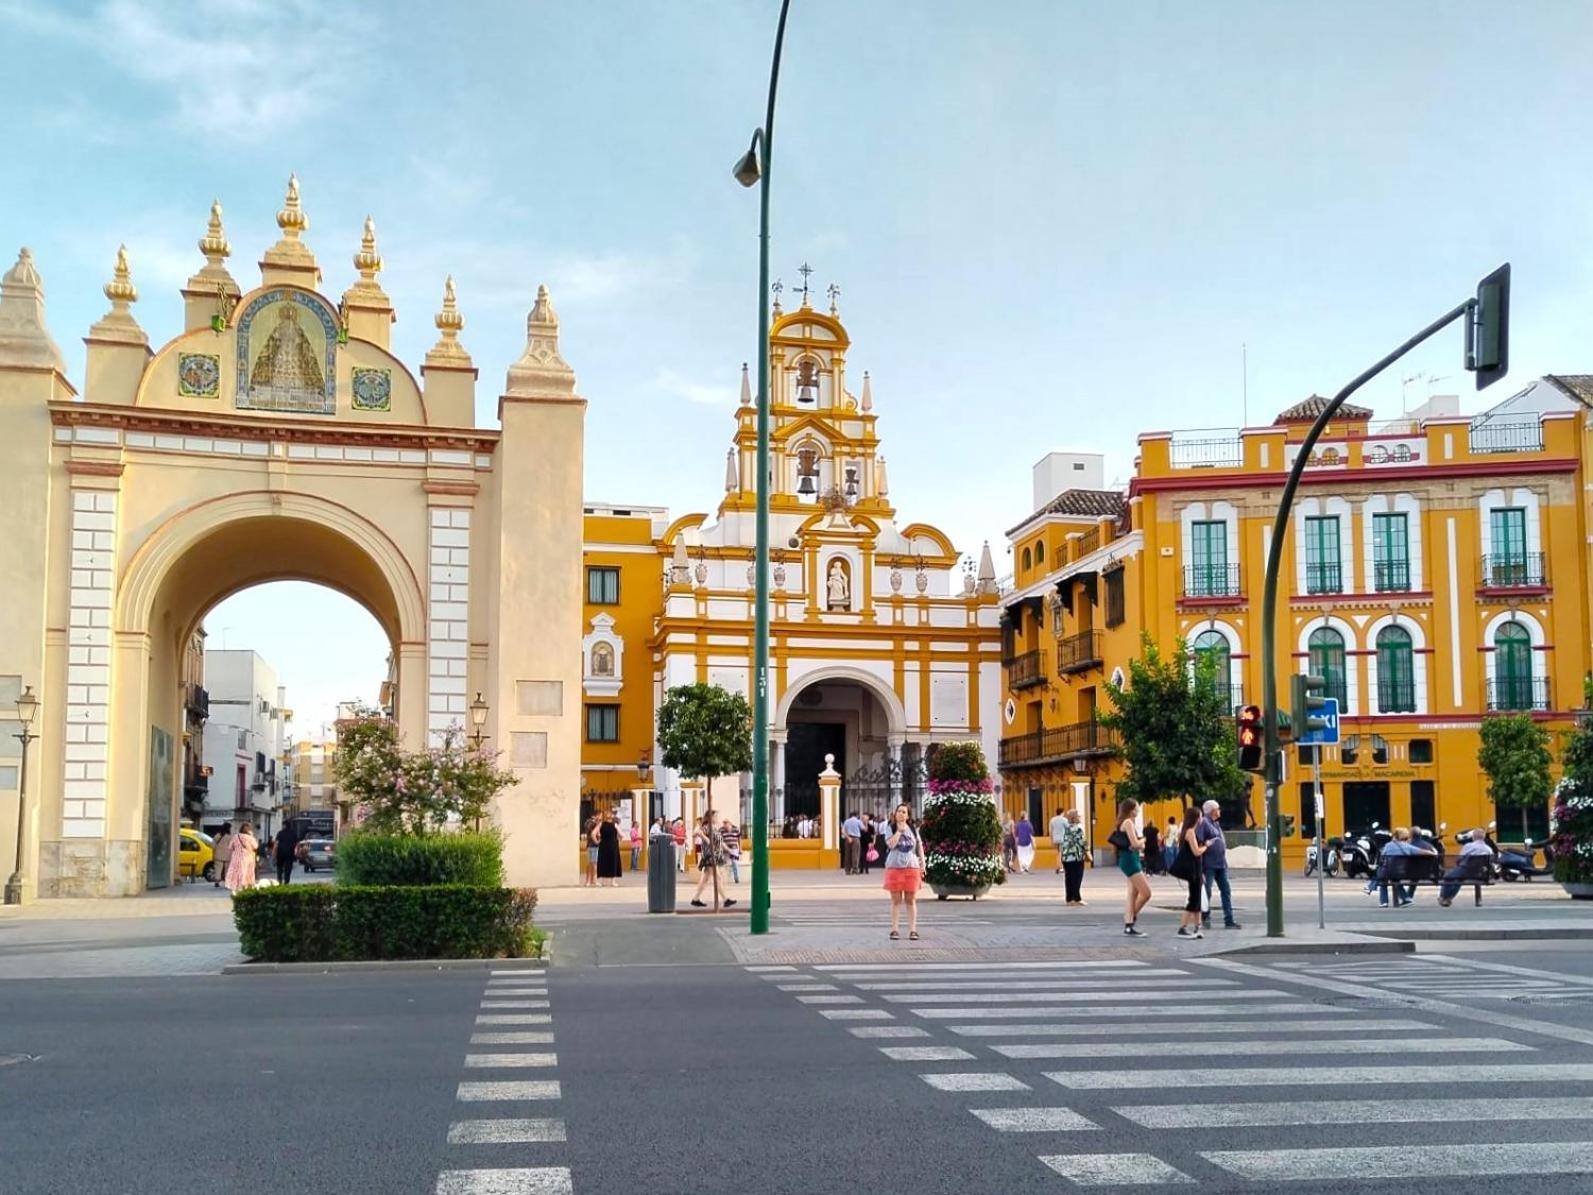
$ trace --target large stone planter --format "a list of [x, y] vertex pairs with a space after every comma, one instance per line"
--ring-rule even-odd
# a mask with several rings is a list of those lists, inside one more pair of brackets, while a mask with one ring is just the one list
[[1570, 882], [1562, 881], [1561, 885], [1573, 899], [1588, 900], [1593, 900], [1593, 882]]
[[931, 882], [930, 886], [935, 893], [938, 900], [946, 900], [952, 897], [967, 898], [971, 900], [976, 900], [989, 891], [991, 884], [971, 885]]

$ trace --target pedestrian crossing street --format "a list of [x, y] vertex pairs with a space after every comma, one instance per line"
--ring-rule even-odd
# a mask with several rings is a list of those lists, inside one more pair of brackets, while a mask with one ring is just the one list
[[570, 1168], [544, 1164], [556, 1158], [551, 1152], [567, 1140], [564, 1119], [534, 1114], [554, 1110], [562, 1095], [560, 1081], [552, 1077], [558, 1066], [546, 974], [542, 969], [491, 970], [463, 1061], [465, 1075], [455, 1092], [460, 1116], [448, 1129], [449, 1167], [439, 1174], [435, 1195], [573, 1195]]
[[[1060, 1190], [1196, 1185], [1216, 1191], [1280, 1189], [1290, 1184], [1403, 1180], [1400, 1190], [1482, 1191], [1506, 1175], [1565, 1176], [1560, 1189], [1593, 1189], [1593, 1114], [1593, 1047], [1524, 1030], [1520, 1018], [1507, 1018], [1513, 1030], [1415, 1009], [1357, 1006], [1338, 995], [1328, 1004], [1288, 983], [1288, 970], [1426, 983], [1430, 975], [1375, 960], [1269, 963], [1273, 978], [1245, 978], [1209, 968], [1129, 959], [1091, 959], [1056, 962], [895, 962], [749, 966], [745, 969], [879, 1052], [945, 1099], [959, 1101], [978, 1130], [1000, 1133], [1027, 1150]], [[1439, 959], [1430, 976], [1454, 983], [1453, 960]]]
[[1327, 978], [1384, 988], [1389, 990], [1459, 1000], [1548, 1001], [1593, 999], [1593, 980], [1529, 968], [1493, 964], [1486, 961], [1437, 955], [1407, 956], [1274, 963], [1276, 967]]

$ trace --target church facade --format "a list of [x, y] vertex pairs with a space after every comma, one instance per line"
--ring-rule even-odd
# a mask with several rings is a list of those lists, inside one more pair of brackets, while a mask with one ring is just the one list
[[[771, 813], [776, 865], [819, 862], [784, 838], [788, 821], [821, 813], [818, 778], [829, 756], [846, 781], [840, 804], [874, 809], [919, 795], [925, 749], [934, 741], [980, 739], [994, 761], [1001, 693], [999, 604], [988, 545], [977, 568], [960, 566], [961, 555], [944, 533], [928, 523], [900, 521], [892, 502], [870, 379], [849, 380], [847, 362], [851, 341], [835, 307], [816, 311], [805, 296], [794, 311], [775, 309], [770, 338]], [[630, 812], [691, 816], [706, 800], [691, 781], [662, 768], [652, 739], [656, 708], [670, 687], [704, 681], [750, 697], [752, 673], [755, 565], [756, 410], [747, 371], [724, 465], [724, 491], [716, 511], [672, 518], [658, 507], [587, 506], [583, 685], [587, 735], [582, 771], [590, 808], [612, 805], [637, 790], [654, 794], [650, 811], [633, 802]], [[745, 825], [750, 818], [750, 777], [723, 777], [712, 794], [715, 808]]]

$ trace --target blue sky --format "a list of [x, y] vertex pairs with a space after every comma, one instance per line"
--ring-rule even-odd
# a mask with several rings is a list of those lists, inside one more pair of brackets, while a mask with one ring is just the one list
[[[1593, 7], [1568, 3], [1342, 3], [1334, 5], [794, 0], [775, 136], [774, 269], [790, 285], [807, 259], [816, 285], [840, 284], [854, 371], [871, 370], [896, 503], [905, 518], [940, 523], [967, 552], [1028, 514], [1030, 464], [1051, 447], [1105, 451], [1110, 480], [1129, 477], [1138, 431], [1240, 424], [1244, 344], [1252, 423], [1314, 391], [1330, 391], [1461, 297], [1500, 260], [1514, 264], [1513, 384], [1539, 373], [1593, 370], [1593, 74], [1585, 69]], [[329, 293], [346, 288], [363, 216], [376, 217], [399, 354], [415, 362], [430, 344], [443, 275], [454, 273], [480, 378], [479, 420], [487, 424], [538, 282], [549, 283], [588, 408], [588, 497], [702, 510], [717, 501], [740, 363], [755, 352], [756, 199], [727, 175], [762, 112], [776, 0], [338, 5], [281, 1], [0, 3], [10, 80], [0, 246], [31, 245], [47, 282], [51, 326], [80, 378], [81, 335], [105, 307], [99, 289], [123, 240], [143, 296], [135, 311], [157, 343], [174, 333], [210, 199], [222, 199], [239, 281], [250, 284], [289, 171], [297, 171]], [[380, 680], [380, 637], [342, 601], [294, 595], [297, 634], [254, 636], [293, 690], [348, 695]], [[1363, 393], [1381, 416], [1438, 391], [1473, 397], [1455, 331]], [[282, 602], [259, 590], [221, 609], [233, 647]], [[347, 646], [360, 625], [376, 660]]]

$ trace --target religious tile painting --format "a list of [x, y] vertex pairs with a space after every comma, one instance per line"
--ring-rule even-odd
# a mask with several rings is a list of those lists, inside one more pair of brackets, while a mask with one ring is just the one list
[[181, 353], [178, 358], [177, 374], [179, 394], [183, 396], [207, 398], [219, 397], [219, 383], [221, 368], [219, 356], [214, 354], [192, 353]]
[[358, 410], [377, 411], [389, 411], [391, 403], [391, 370], [378, 368], [354, 368], [352, 372], [351, 391], [353, 408]]
[[317, 296], [288, 287], [264, 292], [249, 303], [238, 320], [236, 406], [241, 409], [310, 414], [335, 414], [335, 357], [338, 328], [335, 316]]

